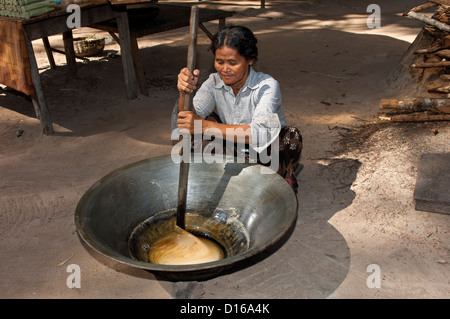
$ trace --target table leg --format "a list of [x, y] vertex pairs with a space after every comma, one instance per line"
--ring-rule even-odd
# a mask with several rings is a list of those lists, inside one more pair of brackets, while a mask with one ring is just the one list
[[30, 63], [31, 73], [32, 82], [36, 92], [32, 99], [33, 105], [35, 109], [37, 118], [40, 120], [42, 128], [44, 134], [53, 134], [54, 132], [52, 122], [47, 107], [44, 94], [39, 72], [32, 45], [31, 41], [25, 28], [25, 39], [27, 50], [28, 55]]
[[36, 94], [35, 94], [31, 96], [32, 103], [35, 111], [36, 117], [39, 120], [41, 120], [41, 114], [40, 107], [37, 96]]
[[54, 69], [56, 66], [53, 55], [52, 50], [52, 49], [49, 42], [48, 37], [44, 37], [42, 38], [44, 46], [47, 56], [50, 66], [51, 69]]
[[213, 40], [213, 36], [207, 29], [203, 24], [204, 23], [199, 23], [199, 26], [202, 31], [207, 35], [210, 40]]
[[149, 96], [148, 91], [144, 70], [141, 61], [138, 44], [137, 39], [135, 36], [131, 36], [131, 49], [134, 67], [140, 89], [141, 94], [146, 95], [144, 96]]
[[77, 74], [77, 69], [75, 55], [73, 44], [73, 39], [72, 30], [68, 30], [68, 31], [63, 32], [63, 39], [66, 58], [67, 63], [68, 67], [68, 72], [70, 76], [76, 76]]
[[226, 23], [226, 19], [225, 18], [221, 18], [220, 20], [219, 18], [219, 30], [225, 27]]
[[117, 21], [120, 43], [121, 52], [123, 67], [128, 99], [133, 99], [137, 97], [137, 83], [136, 74], [133, 63], [131, 47], [131, 38], [129, 28], [127, 10], [118, 11]]
[[108, 33], [110, 34], [117, 43], [118, 44], [120, 45], [120, 40], [117, 35], [113, 32], [109, 31]]

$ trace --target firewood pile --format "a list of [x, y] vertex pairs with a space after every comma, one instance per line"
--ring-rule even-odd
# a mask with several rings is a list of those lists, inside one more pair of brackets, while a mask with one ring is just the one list
[[[410, 97], [395, 99], [381, 99], [379, 108], [386, 113], [381, 115], [379, 119], [395, 122], [440, 121], [450, 121], [450, 0], [428, 0], [427, 2], [404, 13], [403, 16], [418, 20], [424, 23], [423, 30], [411, 46], [403, 60], [404, 64], [403, 71], [412, 75], [418, 81], [407, 85], [412, 85], [416, 84], [424, 87], [416, 90], [422, 92], [421, 96]], [[425, 13], [430, 10], [435, 10], [430, 14]]]

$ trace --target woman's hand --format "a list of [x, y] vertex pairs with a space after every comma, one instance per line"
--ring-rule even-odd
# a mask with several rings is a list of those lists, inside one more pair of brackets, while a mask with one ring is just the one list
[[177, 88], [181, 94], [185, 94], [192, 93], [196, 88], [200, 71], [197, 69], [195, 70], [191, 73], [188, 68], [183, 68], [180, 72], [178, 76]]
[[178, 128], [182, 129], [186, 129], [188, 130], [190, 134], [194, 134], [194, 121], [197, 120], [201, 120], [203, 124], [203, 119], [199, 116], [191, 111], [180, 111], [178, 114], [177, 125], [178, 123]]

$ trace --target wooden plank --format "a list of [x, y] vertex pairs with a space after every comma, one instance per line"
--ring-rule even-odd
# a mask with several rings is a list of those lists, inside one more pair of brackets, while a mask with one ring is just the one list
[[[61, 16], [66, 16], [70, 14], [66, 10], [66, 6], [62, 5], [55, 8], [55, 10], [49, 12], [44, 14], [26, 19], [24, 18], [11, 18], [21, 20], [23, 24], [35, 23], [55, 18]], [[94, 0], [92, 1], [88, 1], [76, 4], [83, 10], [88, 9], [92, 7], [106, 6], [110, 6], [107, 0]], [[10, 18], [9, 16], [5, 18]]]
[[[190, 7], [170, 4], [156, 4], [146, 6], [146, 8], [155, 8], [159, 9], [159, 12], [155, 19], [147, 21], [142, 21], [142, 19], [134, 19], [133, 15], [129, 15], [129, 24], [130, 32], [137, 38], [152, 34], [168, 31], [179, 28], [188, 27], [190, 20]], [[219, 27], [224, 27], [225, 19], [234, 15], [234, 12], [214, 9], [205, 9], [201, 8], [199, 15], [199, 23], [209, 22], [210, 21], [219, 20]], [[93, 25], [92, 27], [111, 32], [117, 33], [117, 25], [114, 20], [109, 20]]]
[[[45, 17], [41, 17], [38, 19], [33, 19], [23, 20], [23, 24], [27, 27], [30, 39], [31, 40], [35, 40], [44, 37], [62, 33], [68, 30], [67, 23], [67, 19], [70, 14], [64, 11], [57, 15]], [[80, 22], [81, 27], [86, 27], [99, 22], [117, 18], [109, 4], [105, 5], [81, 7]]]
[[159, 0], [109, 0], [109, 1], [113, 6], [116, 5], [135, 4], [150, 3], [155, 3]]

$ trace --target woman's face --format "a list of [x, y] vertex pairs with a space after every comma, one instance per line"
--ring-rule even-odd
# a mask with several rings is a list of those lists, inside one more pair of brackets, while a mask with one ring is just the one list
[[232, 87], [236, 94], [245, 83], [249, 72], [249, 66], [253, 64], [254, 60], [248, 60], [241, 55], [239, 53], [236, 49], [226, 46], [224, 46], [217, 49], [215, 53], [215, 60], [214, 65], [216, 70], [219, 74], [224, 83]]

